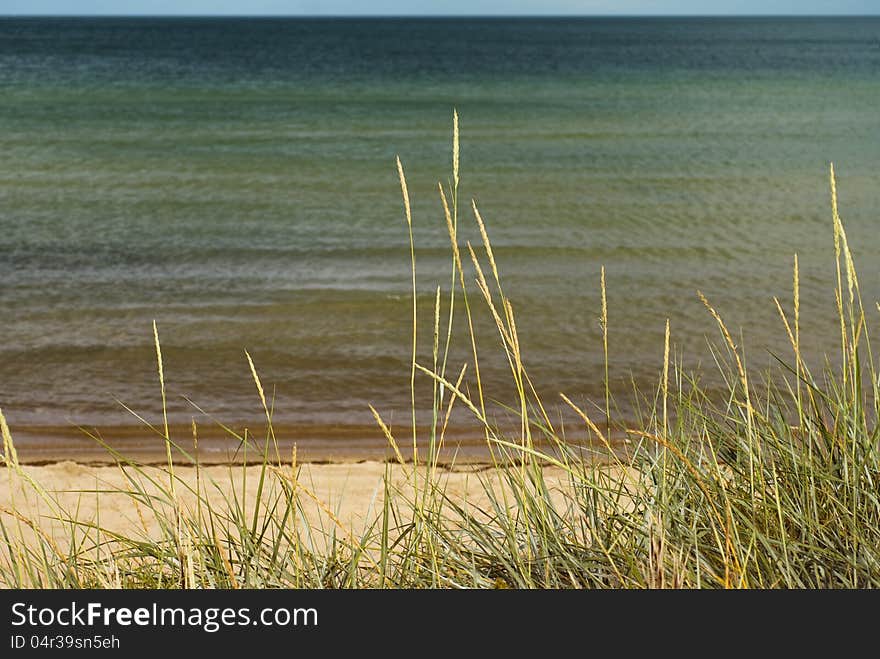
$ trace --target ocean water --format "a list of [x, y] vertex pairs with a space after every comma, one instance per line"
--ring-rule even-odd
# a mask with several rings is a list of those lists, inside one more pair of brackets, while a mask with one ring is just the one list
[[[15, 432], [57, 455], [83, 425], [107, 436], [139, 423], [121, 402], [154, 424], [162, 421], [151, 324], [156, 319], [162, 341], [171, 424], [213, 423], [201, 410], [236, 429], [261, 427], [263, 415], [243, 350], [250, 352], [274, 405], [274, 419], [290, 438], [381, 442], [367, 405], [371, 403], [402, 433], [409, 421], [410, 298], [409, 247], [395, 163], [401, 155], [413, 201], [419, 299], [423, 313], [418, 359], [431, 364], [430, 310], [437, 284], [446, 296], [450, 286], [449, 242], [436, 187], [451, 178], [451, 114], [461, 113], [461, 241], [479, 241], [469, 206], [476, 199], [492, 238], [532, 379], [553, 408], [561, 390], [580, 401], [602, 398], [604, 372], [599, 317], [599, 268], [607, 269], [612, 388], [626, 417], [632, 382], [650, 387], [662, 367], [664, 323], [670, 319], [675, 354], [687, 369], [701, 368], [711, 387], [716, 326], [695, 293], [700, 289], [723, 315], [758, 367], [788, 353], [785, 333], [772, 300], [775, 295], [790, 309], [793, 254], [799, 254], [804, 342], [813, 364], [834, 348], [833, 254], [828, 185], [828, 162], [835, 162], [844, 219], [868, 300], [880, 293], [880, 18], [714, 19], [15, 19], [0, 20], [0, 405]], [[487, 313], [477, 309], [483, 374], [489, 397], [511, 403], [506, 366]], [[457, 372], [469, 355], [459, 321], [449, 370]]]

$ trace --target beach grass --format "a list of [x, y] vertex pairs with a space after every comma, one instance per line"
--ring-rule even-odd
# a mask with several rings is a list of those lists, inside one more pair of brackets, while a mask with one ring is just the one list
[[[18, 460], [11, 432], [2, 416], [3, 457], [12, 505], [0, 509], [0, 585], [15, 588], [703, 588], [866, 588], [880, 585], [880, 461], [877, 424], [880, 376], [870, 344], [868, 316], [877, 310], [863, 303], [853, 256], [839, 212], [834, 169], [830, 169], [829, 257], [837, 262], [835, 288], [839, 336], [829, 337], [824, 369], [812, 372], [801, 351], [799, 266], [795, 255], [791, 298], [775, 301], [791, 350], [770, 370], [752, 372], [731, 328], [702, 293], [698, 293], [718, 330], [711, 357], [726, 387], [721, 395], [701, 389], [699, 374], [686, 372], [673, 354], [675, 332], [667, 320], [664, 343], [658, 347], [658, 383], [653, 390], [635, 392], [637, 418], [617, 419], [608, 379], [608, 318], [604, 267], [599, 279], [605, 370], [603, 399], [579, 402], [578, 392], [561, 392], [558, 400], [541, 400], [530, 377], [517, 330], [515, 293], [506, 292], [484, 218], [475, 202], [459, 204], [459, 123], [454, 115], [452, 177], [439, 187], [439, 204], [450, 238], [450, 279], [437, 287], [430, 336], [419, 335], [413, 221], [403, 163], [397, 159], [412, 266], [411, 427], [398, 437], [378, 409], [370, 408], [396, 459], [385, 466], [368, 514], [354, 525], [323, 498], [294, 453], [281, 456], [257, 366], [247, 354], [248, 371], [266, 418], [266, 434], [236, 436], [251, 465], [228, 465], [225, 477], [200, 465], [197, 425], [187, 437], [171, 436], [166, 417], [155, 433], [166, 448], [167, 463], [159, 470], [131, 460], [98, 438], [125, 482], [110, 492], [99, 484], [79, 496], [98, 498], [97, 513], [85, 519]], [[488, 468], [470, 471], [471, 495], [450, 491], [450, 466], [440, 461], [454, 409], [465, 410], [481, 430]], [[515, 398], [505, 404], [517, 427], [499, 426], [487, 410], [492, 395], [481, 378], [480, 356], [495, 350], [505, 357]], [[100, 497], [125, 496], [143, 531], [121, 533], [100, 521]], [[431, 383], [431, 417], [426, 438], [416, 418], [418, 379]], [[452, 363], [454, 324], [468, 327], [467, 362]], [[495, 319], [495, 336], [476, 336], [472, 314], [479, 304]], [[460, 243], [457, 229], [466, 216], [477, 224], [480, 244]], [[164, 403], [164, 374], [158, 328], [154, 327], [159, 389]], [[573, 414], [580, 427], [560, 426], [557, 409]]]

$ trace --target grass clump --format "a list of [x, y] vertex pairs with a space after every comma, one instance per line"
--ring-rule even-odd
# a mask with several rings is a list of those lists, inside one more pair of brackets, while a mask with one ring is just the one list
[[[838, 210], [834, 170], [830, 171], [832, 231], [836, 272], [836, 308], [840, 331], [822, 373], [811, 373], [801, 353], [799, 270], [795, 256], [791, 313], [775, 300], [792, 352], [771, 371], [753, 374], [724, 321], [707, 298], [699, 294], [719, 331], [711, 353], [726, 386], [722, 396], [711, 395], [671, 357], [671, 329], [667, 320], [660, 379], [655, 390], [640, 393], [639, 418], [618, 422], [608, 382], [608, 326], [604, 267], [600, 277], [605, 365], [603, 399], [584, 406], [562, 392], [558, 401], [542, 401], [528, 373], [516, 325], [515, 305], [505, 292], [484, 219], [474, 202], [470, 207], [481, 244], [460, 243], [458, 115], [454, 115], [452, 179], [438, 193], [451, 247], [450, 287], [436, 289], [429, 363], [420, 363], [413, 222], [403, 165], [397, 160], [412, 263], [412, 438], [397, 438], [378, 410], [370, 408], [396, 459], [385, 467], [367, 516], [353, 525], [323, 499], [295, 455], [281, 457], [257, 369], [246, 355], [267, 421], [265, 437], [235, 436], [251, 457], [250, 466], [228, 466], [223, 479], [199, 465], [197, 425], [190, 438], [171, 438], [166, 418], [157, 433], [167, 448], [167, 464], [158, 470], [135, 462], [105, 445], [126, 485], [80, 493], [80, 497], [122, 496], [139, 517], [142, 532], [119, 533], [101, 523], [99, 514], [87, 520], [22, 466], [2, 413], [3, 457], [14, 505], [0, 511], [0, 583], [8, 587], [281, 588], [664, 588], [866, 588], [880, 585], [880, 460], [877, 425], [880, 379], [871, 348], [866, 315], [852, 254]], [[469, 496], [450, 490], [451, 473], [440, 461], [454, 407], [465, 411], [479, 424], [491, 468], [472, 472]], [[480, 368], [480, 356], [492, 344], [507, 362], [514, 399], [503, 404], [515, 427], [495, 423]], [[416, 421], [416, 381], [421, 377], [431, 381], [431, 421], [426, 438]], [[497, 335], [490, 344], [476, 335], [473, 314], [478, 304], [493, 318]], [[467, 363], [452, 364], [453, 324], [464, 322], [467, 328]], [[557, 407], [570, 411], [579, 428], [553, 421]], [[158, 332], [153, 328], [164, 408], [164, 376]], [[172, 448], [195, 469], [175, 469]]]

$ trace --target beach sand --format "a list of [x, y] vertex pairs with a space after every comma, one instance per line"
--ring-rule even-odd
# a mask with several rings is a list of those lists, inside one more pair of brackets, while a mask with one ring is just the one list
[[[142, 425], [104, 425], [97, 427], [79, 427], [71, 425], [15, 426], [11, 430], [21, 464], [44, 465], [67, 461], [91, 465], [114, 465], [117, 461], [113, 451], [140, 463], [157, 465], [166, 462], [166, 449], [161, 430]], [[321, 425], [311, 424], [273, 424], [274, 440], [270, 449], [273, 453], [276, 443], [281, 456], [289, 456], [295, 445], [300, 461], [314, 463], [350, 463], [393, 460], [395, 456], [390, 444], [376, 424]], [[197, 426], [198, 450], [194, 449], [192, 424], [169, 424], [169, 433], [177, 449], [172, 449], [176, 463], [191, 463], [197, 458], [201, 465], [239, 463], [246, 459], [253, 461], [255, 451], [265, 446], [267, 432], [264, 426], [250, 424], [248, 452], [243, 451], [241, 439], [249, 425], [241, 423], [228, 428], [206, 424]], [[482, 428], [467, 426], [460, 428], [447, 428], [439, 458], [445, 464], [486, 463], [490, 461]], [[404, 428], [392, 427], [396, 437], [411, 453], [410, 428], [407, 424]], [[419, 426], [419, 438], [430, 437], [430, 427]], [[420, 439], [420, 450], [423, 456], [428, 450], [427, 441]]]
[[[47, 465], [22, 465], [22, 477], [10, 471], [0, 474], [4, 482], [0, 490], [0, 516], [6, 524], [16, 523], [12, 512], [34, 522], [65, 552], [70, 543], [72, 518], [82, 525], [98, 525], [104, 532], [155, 539], [162, 537], [162, 517], [173, 519], [169, 496], [169, 476], [166, 467], [150, 466], [137, 471], [129, 467], [87, 465], [66, 461]], [[297, 482], [302, 489], [303, 513], [314, 528], [343, 527], [356, 534], [382, 513], [385, 474], [402, 495], [393, 497], [399, 503], [412, 496], [411, 467], [375, 461], [357, 463], [299, 464]], [[197, 505], [194, 491], [202, 492], [202, 507], [208, 504], [221, 513], [231, 510], [230, 501], [243, 502], [243, 508], [251, 515], [259, 484], [260, 466], [213, 466], [203, 467], [175, 467], [175, 496], [183, 509], [195, 514]], [[437, 478], [451, 499], [477, 506], [487, 503], [485, 483], [499, 488], [502, 480], [499, 470], [487, 465], [468, 464], [449, 469], [438, 469]], [[548, 483], [562, 506], [567, 479], [560, 468], [544, 467]], [[289, 464], [280, 475], [273, 473], [266, 486], [264, 497], [280, 491], [281, 482], [291, 475]], [[39, 492], [40, 487], [57, 503], [57, 510]], [[94, 536], [94, 529], [81, 525], [78, 535], [89, 532]], [[142, 488], [143, 495], [134, 497], [124, 493]], [[159, 516], [149, 505], [163, 512]]]

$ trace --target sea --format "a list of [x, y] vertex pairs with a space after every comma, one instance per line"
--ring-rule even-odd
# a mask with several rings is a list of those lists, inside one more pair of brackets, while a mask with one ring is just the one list
[[[669, 320], [674, 387], [696, 380], [710, 392], [724, 387], [725, 341], [697, 291], [717, 310], [749, 365], [764, 370], [791, 363], [792, 349], [773, 297], [792, 319], [793, 258], [799, 265], [801, 339], [807, 360], [818, 370], [839, 355], [829, 167], [835, 165], [840, 207], [871, 323], [877, 323], [880, 269], [880, 18], [47, 18], [0, 18], [0, 404], [21, 452], [38, 461], [99, 454], [103, 442], [148, 456], [164, 456], [163, 403], [153, 329], [155, 321], [161, 346], [167, 418], [176, 442], [227, 452], [245, 436], [267, 438], [266, 414], [245, 351], [253, 359], [279, 442], [300, 445], [313, 457], [379, 454], [388, 445], [368, 406], [373, 406], [403, 445], [411, 440], [412, 281], [409, 236], [396, 163], [401, 159], [411, 200], [418, 314], [416, 352], [418, 364], [434, 369], [434, 306], [440, 289], [439, 369], [444, 359], [454, 262], [437, 184], [452, 198], [453, 112], [459, 115], [458, 233], [486, 403], [494, 423], [516, 426], [517, 399], [503, 341], [477, 287], [468, 242], [491, 281], [491, 268], [474, 220], [473, 203], [480, 211], [514, 316], [524, 368], [559, 432], [575, 438], [586, 431], [562, 411], [561, 391], [604, 424], [606, 377], [600, 277], [605, 270], [608, 342], [607, 383], [615, 422], [623, 426], [650, 415], [663, 366], [665, 325]], [[466, 364], [461, 389], [476, 400], [477, 386], [463, 298], [458, 289], [445, 374], [452, 381]], [[482, 437], [471, 413], [459, 401], [447, 433], [465, 446]], [[418, 425], [432, 425], [433, 381], [419, 369], [415, 383]]]

